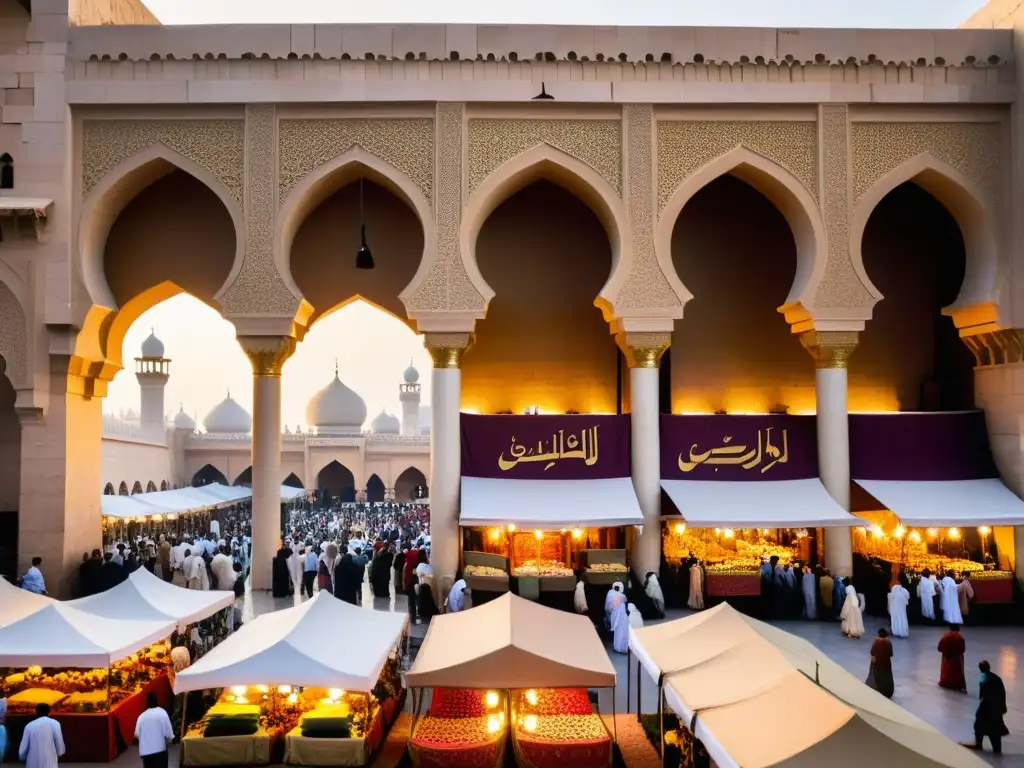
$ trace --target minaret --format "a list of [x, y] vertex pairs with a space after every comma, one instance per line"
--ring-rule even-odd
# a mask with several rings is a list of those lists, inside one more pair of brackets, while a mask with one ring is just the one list
[[135, 358], [136, 366], [136, 376], [141, 392], [141, 406], [140, 423], [143, 437], [161, 443], [166, 441], [166, 417], [164, 409], [164, 392], [169, 376], [169, 359], [164, 358], [164, 346], [151, 329], [151, 334], [141, 345], [141, 357]]
[[402, 436], [415, 436], [419, 434], [419, 414], [421, 394], [421, 386], [419, 382], [419, 373], [410, 360], [410, 364], [403, 374], [404, 383], [400, 385], [400, 400], [402, 404]]

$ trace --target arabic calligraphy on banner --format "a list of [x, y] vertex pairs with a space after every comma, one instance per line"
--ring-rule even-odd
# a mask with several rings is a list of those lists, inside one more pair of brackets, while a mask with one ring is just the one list
[[630, 475], [630, 424], [628, 416], [589, 416], [585, 415], [519, 416], [508, 415], [486, 416], [462, 414], [462, 475], [474, 477], [537, 479], [576, 479], [626, 477]]
[[740, 480], [761, 481], [804, 479], [818, 476], [815, 420], [813, 416], [765, 415], [761, 416], [663, 415], [661, 419], [661, 477], [665, 479], [736, 481]]

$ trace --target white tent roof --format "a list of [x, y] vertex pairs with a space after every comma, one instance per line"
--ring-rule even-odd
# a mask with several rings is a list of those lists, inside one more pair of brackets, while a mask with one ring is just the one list
[[0, 628], [20, 620], [32, 613], [56, 601], [52, 598], [25, 590], [11, 584], [4, 578], [0, 577]]
[[498, 479], [489, 478], [462, 477], [460, 526], [485, 526], [514, 524], [533, 529], [557, 529], [573, 527], [608, 527], [643, 524], [643, 516], [630, 478], [570, 480]]
[[339, 600], [326, 592], [320, 592], [316, 597], [298, 606], [262, 615], [249, 622], [189, 668], [178, 674], [174, 684], [175, 692], [253, 684], [334, 687], [357, 691], [370, 691], [376, 684], [389, 653], [398, 642], [407, 625], [407, 614], [365, 610]]
[[[810, 768], [814, 766], [862, 764], [908, 768], [984, 768], [986, 763], [849, 674], [807, 641], [743, 615], [725, 603], [714, 608], [681, 620], [630, 630], [629, 647], [654, 680], [663, 680], [666, 701], [688, 727], [696, 717], [695, 733], [720, 768]], [[793, 702], [801, 715], [795, 718], [791, 707], [779, 706], [780, 702]]]
[[11, 601], [5, 588], [0, 606], [0, 667], [17, 667], [38, 666], [87, 668], [108, 666], [146, 646], [170, 635], [174, 629], [174, 622], [107, 619], [74, 608], [55, 600], [50, 600], [28, 614], [24, 613], [24, 604], [9, 613]]
[[282, 501], [290, 501], [307, 495], [306, 489], [300, 488], [296, 488], [291, 486], [283, 485], [281, 487], [281, 497]]
[[70, 601], [66, 605], [94, 615], [112, 619], [131, 619], [175, 622], [182, 631], [187, 625], [206, 618], [234, 603], [234, 593], [229, 591], [208, 591], [190, 590], [167, 583], [144, 568], [140, 568], [130, 574], [128, 579], [112, 588], [98, 594]]
[[796, 480], [776, 481], [710, 481], [662, 480], [661, 485], [688, 525], [692, 527], [767, 528], [798, 528], [856, 526], [863, 525], [863, 521], [849, 514], [832, 498], [818, 478]]
[[978, 479], [950, 481], [898, 481], [856, 480], [858, 484], [900, 518], [905, 526], [935, 527], [976, 526], [1011, 526], [1024, 525], [1024, 502], [1015, 495], [998, 479]]
[[[251, 498], [252, 492], [250, 488], [217, 484], [212, 484], [204, 486], [183, 488], [124, 496], [103, 495], [101, 499], [102, 514], [120, 518], [150, 516], [156, 514], [176, 514], [230, 505], [239, 501]], [[306, 490], [281, 485], [281, 501], [290, 501], [306, 495]]]

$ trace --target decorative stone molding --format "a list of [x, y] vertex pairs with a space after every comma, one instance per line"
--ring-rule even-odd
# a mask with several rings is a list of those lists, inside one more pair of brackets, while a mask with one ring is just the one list
[[849, 238], [850, 190], [848, 170], [849, 150], [848, 125], [848, 107], [842, 104], [821, 105], [819, 113], [821, 187], [821, 204], [826, 232], [828, 256], [823, 277], [814, 297], [814, 308], [864, 308], [868, 312], [873, 305], [874, 299], [858, 276], [850, 257]]
[[6, 376], [15, 388], [24, 387], [28, 382], [27, 357], [28, 359], [27, 326], [25, 314], [16, 296], [4, 283], [0, 281], [0, 354], [6, 365]]
[[468, 121], [468, 196], [492, 173], [507, 161], [539, 144], [545, 143], [587, 164], [598, 173], [621, 195], [622, 189], [622, 127], [618, 120], [580, 119], [473, 119]]
[[338, 119], [317, 118], [313, 119], [281, 119], [278, 126], [279, 168], [279, 202], [283, 201], [295, 186], [314, 169], [340, 155], [357, 145], [385, 161], [408, 176], [420, 190], [429, 202], [433, 197], [433, 155], [434, 133], [433, 121], [428, 118]]
[[812, 121], [700, 121], [666, 120], [657, 122], [657, 180], [659, 218], [664, 207], [683, 181], [709, 162], [740, 145], [773, 161], [787, 170], [804, 185], [813, 197], [817, 200], [817, 125]]
[[163, 144], [208, 171], [229, 190], [230, 194], [242, 205], [244, 196], [245, 130], [243, 121], [227, 119], [119, 120], [84, 120], [82, 127], [82, 185], [83, 197], [87, 196], [111, 170], [120, 163], [157, 143]]
[[1002, 125], [994, 122], [854, 122], [851, 126], [852, 170], [852, 203], [854, 208], [870, 188], [883, 177], [907, 161], [923, 153], [928, 153], [952, 167], [977, 184], [993, 201], [998, 199], [1000, 183], [1004, 160], [1001, 150]]
[[816, 368], [821, 369], [842, 369], [847, 367], [849, 359], [857, 345], [859, 334], [855, 331], [808, 331], [800, 335], [800, 342], [814, 359]]
[[667, 310], [674, 316], [682, 314], [682, 304], [662, 270], [657, 257], [654, 244], [653, 155], [653, 107], [649, 105], [627, 105], [623, 107], [626, 141], [625, 169], [626, 183], [626, 201], [632, 239], [632, 269], [616, 296], [614, 310], [618, 316], [637, 310], [650, 311]]
[[472, 334], [462, 333], [445, 334], [441, 333], [426, 333], [424, 337], [424, 344], [431, 357], [434, 368], [460, 368], [462, 357], [471, 345], [473, 340]]
[[288, 289], [276, 268], [273, 249], [274, 227], [278, 206], [276, 166], [275, 107], [271, 105], [247, 105], [245, 122], [246, 214], [245, 256], [238, 275], [221, 300], [225, 314], [240, 316], [260, 314], [286, 316], [294, 315], [300, 301]]
[[289, 359], [296, 349], [296, 341], [294, 337], [288, 336], [241, 336], [238, 340], [243, 350], [249, 359], [252, 367], [254, 376], [263, 377], [280, 377], [285, 362]]
[[994, 366], [1019, 363], [1024, 363], [1024, 329], [1004, 329], [960, 337], [964, 342], [973, 355], [977, 366]]
[[671, 344], [671, 333], [631, 333], [627, 332], [618, 334], [616, 339], [618, 344], [626, 356], [630, 368], [658, 368], [662, 357]]

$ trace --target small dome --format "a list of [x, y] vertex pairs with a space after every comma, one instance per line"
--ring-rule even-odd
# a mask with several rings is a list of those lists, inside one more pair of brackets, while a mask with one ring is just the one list
[[400, 423], [397, 417], [386, 412], [383, 409], [373, 420], [371, 426], [371, 431], [376, 434], [399, 434], [400, 430]]
[[173, 419], [173, 425], [175, 429], [194, 431], [196, 427], [196, 424], [193, 418], [183, 411], [183, 406]]
[[366, 419], [367, 411], [365, 403], [359, 395], [340, 381], [336, 368], [335, 378], [311, 398], [307, 406], [306, 415], [308, 423], [324, 433], [359, 433]]
[[141, 354], [142, 358], [153, 359], [163, 359], [165, 351], [164, 344], [155, 335], [155, 331], [151, 331], [151, 333], [143, 342], [141, 346]]
[[232, 399], [229, 393], [225, 399], [211, 410], [204, 419], [203, 425], [207, 433], [224, 434], [245, 434], [251, 431], [252, 423], [251, 416], [245, 409]]
[[403, 376], [405, 383], [410, 384], [418, 383], [420, 375], [417, 369], [411, 364], [404, 370]]

